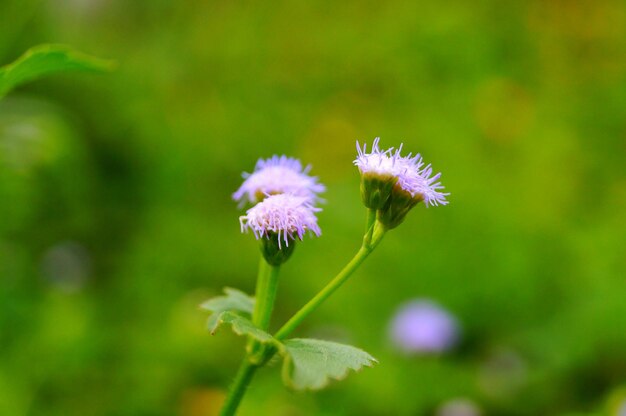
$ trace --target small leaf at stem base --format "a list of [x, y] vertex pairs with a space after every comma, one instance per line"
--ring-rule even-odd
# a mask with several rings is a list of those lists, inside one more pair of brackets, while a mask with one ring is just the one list
[[255, 298], [248, 295], [236, 289], [230, 288], [224, 288], [225, 296], [219, 296], [208, 300], [201, 304], [199, 308], [212, 312], [207, 322], [208, 331], [214, 332], [219, 324], [218, 320], [221, 312], [230, 311], [234, 311], [243, 313], [250, 316], [254, 310]]
[[216, 320], [217, 324], [211, 332], [213, 335], [222, 323], [230, 324], [233, 330], [237, 335], [248, 336], [264, 344], [280, 345], [280, 343], [271, 336], [271, 335], [257, 327], [248, 319], [232, 311], [225, 311], [217, 314]]

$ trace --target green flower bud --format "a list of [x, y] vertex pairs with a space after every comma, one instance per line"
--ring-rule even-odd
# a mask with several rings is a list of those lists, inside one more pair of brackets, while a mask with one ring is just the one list
[[283, 238], [276, 233], [271, 232], [265, 237], [260, 239], [261, 243], [261, 252], [268, 264], [275, 266], [279, 266], [288, 260], [294, 251], [296, 243], [295, 239], [288, 237], [288, 244], [286, 244]]
[[383, 209], [378, 210], [377, 215], [378, 220], [384, 225], [385, 229], [389, 230], [395, 228], [403, 222], [407, 214], [415, 205], [424, 200], [424, 196], [418, 193], [413, 196], [399, 185], [394, 186], [387, 204]]
[[389, 174], [382, 174], [370, 172], [361, 175], [361, 196], [364, 204], [367, 208], [379, 210], [386, 206], [391, 195], [393, 189], [398, 179], [396, 176]]

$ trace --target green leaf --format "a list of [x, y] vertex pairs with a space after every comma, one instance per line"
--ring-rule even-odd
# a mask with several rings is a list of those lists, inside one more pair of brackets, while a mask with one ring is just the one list
[[255, 298], [248, 295], [236, 289], [230, 288], [225, 288], [224, 290], [225, 296], [221, 296], [210, 299], [200, 305], [201, 308], [212, 312], [212, 314], [209, 318], [207, 324], [209, 330], [213, 333], [219, 325], [218, 319], [221, 312], [228, 311], [236, 311], [251, 315], [253, 311], [255, 302]]
[[253, 312], [255, 302], [255, 298], [241, 291], [227, 287], [223, 289], [226, 296], [221, 296], [210, 299], [200, 305], [201, 308], [212, 312], [218, 312], [228, 310], [234, 310], [249, 313]]
[[359, 370], [364, 366], [371, 366], [378, 361], [364, 351], [352, 346], [332, 342], [313, 339], [291, 339], [284, 342], [283, 381], [289, 386], [298, 390], [308, 389], [313, 390], [320, 389], [326, 386], [331, 378], [339, 380], [345, 378], [350, 370]]
[[0, 68], [0, 98], [17, 86], [26, 82], [34, 80], [43, 76], [61, 72], [74, 71], [102, 72], [112, 70], [115, 64], [111, 61], [98, 58], [81, 53], [68, 46], [60, 45], [46, 44], [37, 46], [30, 49], [14, 62], [10, 64]]
[[217, 314], [217, 324], [211, 332], [213, 335], [222, 323], [230, 324], [234, 332], [239, 335], [245, 336], [249, 336], [262, 343], [267, 344], [271, 344], [279, 347], [280, 345], [279, 341], [275, 340], [271, 335], [257, 327], [248, 319], [232, 311], [225, 311]]

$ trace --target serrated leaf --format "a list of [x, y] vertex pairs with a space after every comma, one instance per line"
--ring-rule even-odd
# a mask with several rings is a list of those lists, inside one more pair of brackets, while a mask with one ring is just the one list
[[364, 366], [371, 366], [378, 361], [365, 351], [352, 346], [327, 341], [312, 339], [291, 339], [284, 342], [283, 381], [289, 386], [298, 390], [308, 389], [313, 390], [320, 389], [326, 386], [331, 378], [339, 380], [345, 378], [350, 370], [359, 370]]
[[218, 325], [219, 313], [226, 311], [233, 311], [242, 312], [246, 314], [252, 314], [255, 302], [255, 298], [248, 295], [236, 289], [230, 288], [224, 288], [225, 296], [220, 296], [207, 300], [200, 307], [213, 313], [208, 317], [207, 326], [210, 332], [214, 332]]
[[225, 296], [219, 296], [206, 301], [200, 305], [201, 308], [212, 312], [218, 312], [228, 310], [236, 310], [252, 314], [254, 308], [255, 298], [243, 292], [236, 289], [226, 287], [224, 290]]
[[232, 311], [225, 311], [217, 314], [217, 324], [211, 333], [214, 334], [221, 324], [230, 324], [234, 332], [239, 335], [245, 336], [249, 336], [262, 343], [271, 344], [278, 346], [281, 344], [268, 333], [255, 326], [250, 320]]
[[112, 70], [114, 66], [113, 61], [105, 60], [81, 53], [68, 46], [60, 45], [46, 44], [37, 46], [30, 49], [14, 62], [0, 68], [0, 98], [15, 87], [26, 82], [34, 80], [43, 76], [61, 72], [74, 71], [102, 72]]

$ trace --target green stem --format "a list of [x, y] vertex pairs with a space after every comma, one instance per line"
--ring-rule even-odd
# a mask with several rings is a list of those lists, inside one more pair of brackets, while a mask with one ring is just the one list
[[[264, 330], [269, 328], [272, 311], [277, 292], [278, 284], [279, 266], [273, 266], [267, 263], [261, 255], [258, 272], [256, 292], [255, 296], [256, 300], [252, 318], [253, 323], [258, 327]], [[263, 347], [258, 341], [249, 339], [248, 353], [241, 364], [234, 381], [229, 390], [228, 396], [221, 410], [220, 416], [230, 416], [234, 415], [255, 372], [261, 365], [256, 362], [260, 359], [255, 356], [264, 352]]]
[[287, 336], [309, 315], [340, 287], [345, 283], [352, 274], [362, 263], [379, 243], [384, 235], [385, 231], [383, 227], [377, 222], [373, 228], [372, 233], [372, 241], [368, 244], [364, 238], [364, 243], [356, 254], [344, 268], [331, 281], [281, 327], [274, 337], [278, 340], [282, 340]]
[[367, 212], [366, 228], [366, 233], [364, 237], [364, 244], [368, 246], [371, 242], [372, 237], [377, 213], [375, 209], [374, 209], [369, 208]]
[[257, 287], [255, 296], [256, 300], [255, 307], [252, 318], [253, 323], [258, 327], [264, 330], [268, 330], [278, 286], [278, 277], [280, 266], [273, 266], [267, 263], [263, 257], [261, 257], [257, 281]]
[[220, 413], [220, 416], [233, 416], [235, 413], [245, 393], [247, 388], [251, 381], [255, 372], [258, 367], [249, 362], [247, 359], [244, 359], [240, 366], [236, 376], [230, 388], [229, 393]]

